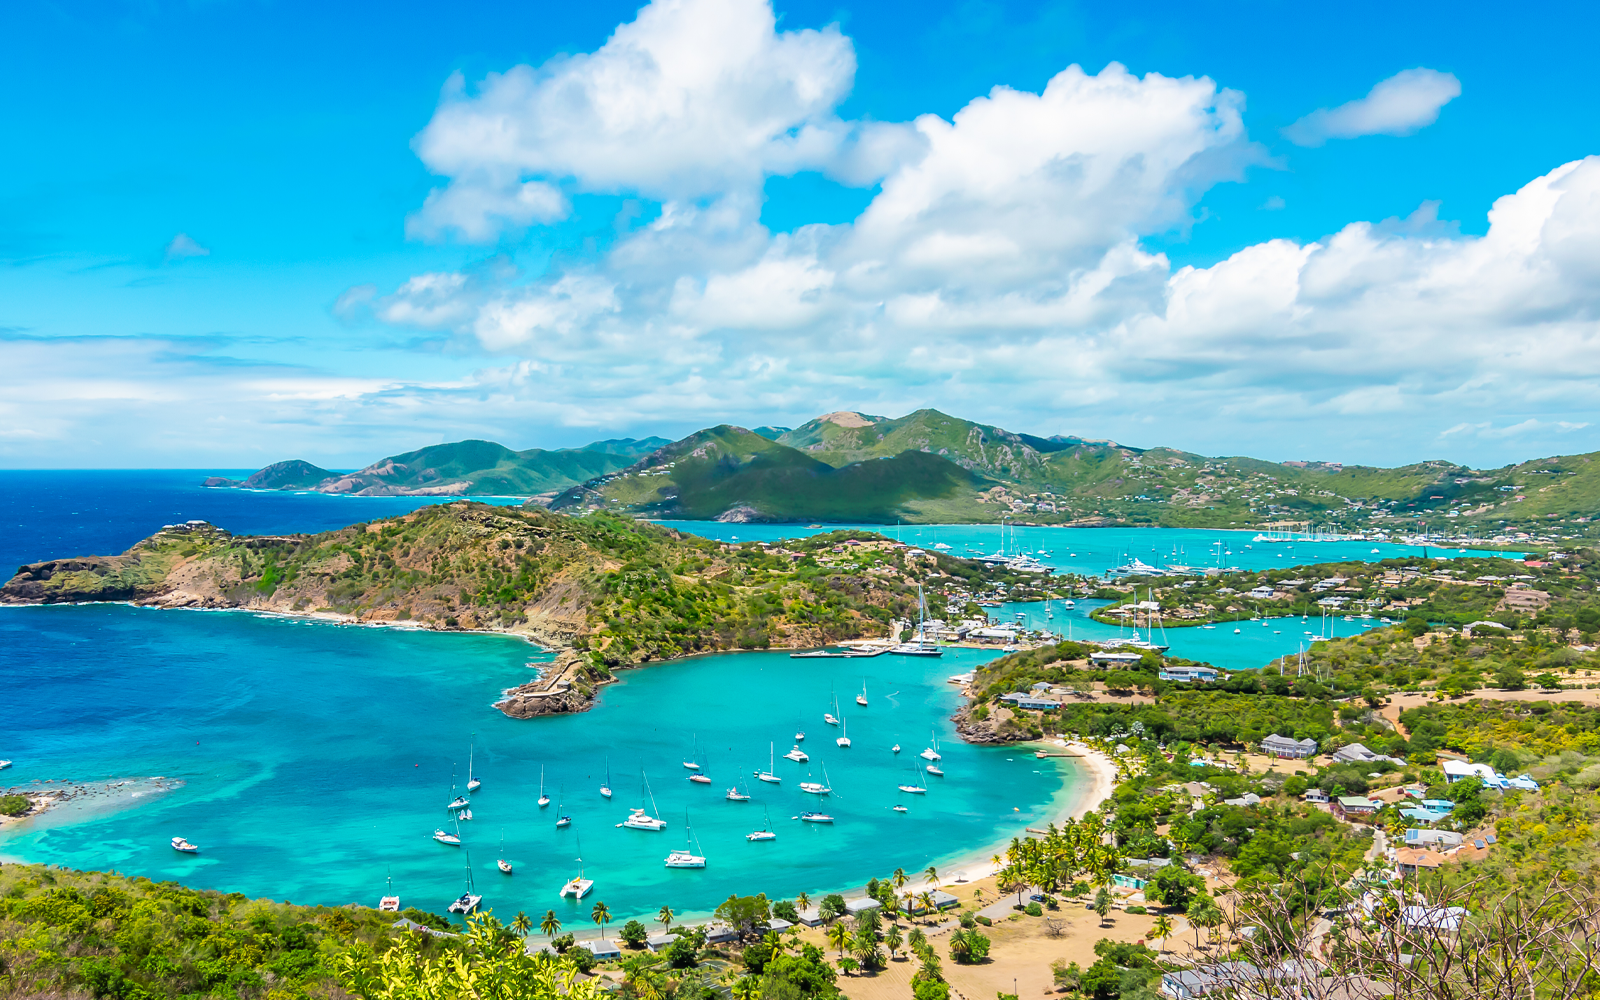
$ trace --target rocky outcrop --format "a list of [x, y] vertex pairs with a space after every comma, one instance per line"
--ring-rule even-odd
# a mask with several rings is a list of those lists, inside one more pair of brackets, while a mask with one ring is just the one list
[[957, 732], [966, 743], [985, 745], [1005, 745], [1024, 742], [1032, 738], [1027, 732], [1017, 727], [1013, 720], [1013, 714], [1008, 708], [992, 707], [988, 716], [981, 721], [972, 720], [971, 706], [969, 702], [951, 717], [956, 724]]
[[549, 665], [541, 670], [541, 676], [534, 681], [503, 691], [501, 700], [493, 706], [510, 718], [525, 719], [546, 715], [563, 714], [586, 711], [593, 707], [597, 693], [597, 686], [584, 676], [584, 660], [579, 654], [569, 651], [562, 653]]

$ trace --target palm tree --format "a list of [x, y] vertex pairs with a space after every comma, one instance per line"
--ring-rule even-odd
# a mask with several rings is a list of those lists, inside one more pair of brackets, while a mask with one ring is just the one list
[[1105, 921], [1112, 908], [1112, 897], [1108, 889], [1102, 886], [1097, 892], [1093, 901], [1094, 910], [1099, 918], [1100, 926], [1105, 926]]
[[925, 890], [919, 894], [918, 900], [926, 909], [929, 915], [930, 924], [936, 920], [938, 912], [932, 892]]
[[811, 901], [808, 895], [804, 892], [799, 892], [794, 900], [797, 911], [802, 911], [809, 907]]
[[891, 883], [897, 892], [903, 888], [905, 884], [909, 881], [909, 877], [902, 866], [895, 869], [890, 878]]
[[934, 888], [938, 888], [939, 884], [939, 877], [936, 866], [930, 864], [924, 873], [928, 881]]
[[731, 990], [734, 1000], [758, 1000], [761, 994], [761, 984], [759, 978], [749, 975], [742, 977], [732, 985]]
[[610, 921], [611, 917], [609, 909], [603, 902], [597, 902], [591, 911], [591, 919], [595, 922], [600, 925], [602, 938], [604, 938], [604, 932], [605, 924]]
[[1158, 953], [1164, 953], [1166, 941], [1170, 936], [1174, 928], [1173, 922], [1169, 915], [1163, 913], [1158, 916], [1151, 929], [1151, 936], [1161, 941]]
[[768, 949], [771, 955], [776, 956], [783, 953], [787, 945], [787, 943], [781, 934], [775, 930], [770, 930], [762, 937], [762, 942]]
[[670, 929], [670, 926], [674, 919], [675, 915], [669, 906], [664, 905], [658, 913], [657, 920], [662, 924], [664, 931]]
[[829, 945], [837, 948], [842, 959], [844, 953], [844, 949], [850, 938], [850, 932], [843, 921], [836, 921], [826, 930], [826, 938]]
[[903, 942], [900, 930], [897, 924], [892, 924], [885, 935], [884, 942], [889, 951], [892, 958]]
[[560, 930], [562, 925], [561, 922], [552, 909], [549, 909], [541, 921], [539, 926], [542, 933], [553, 938]]
[[533, 925], [531, 920], [525, 912], [519, 911], [514, 919], [512, 923], [512, 928], [521, 936], [526, 937], [531, 931]]

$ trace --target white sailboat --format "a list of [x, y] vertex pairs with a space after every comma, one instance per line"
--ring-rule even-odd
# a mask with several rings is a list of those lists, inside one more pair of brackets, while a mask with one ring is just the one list
[[538, 807], [542, 809], [549, 805], [550, 799], [544, 789], [544, 767], [541, 765], [540, 792], [537, 801]]
[[669, 853], [664, 863], [667, 868], [698, 868], [702, 869], [706, 867], [706, 858], [702, 855], [698, 855], [692, 852], [698, 845], [693, 836], [686, 809], [685, 813], [686, 833], [686, 845], [684, 849], [675, 850]]
[[771, 829], [770, 818], [770, 813], [764, 810], [766, 817], [764, 827], [760, 830], [747, 834], [747, 840], [752, 842], [763, 841], [770, 841], [778, 839], [776, 833]]
[[570, 897], [575, 900], [580, 900], [592, 890], [594, 882], [584, 876], [581, 842], [581, 837], [578, 841], [578, 857], [574, 859], [580, 864], [580, 873], [567, 881], [563, 886], [560, 892], [560, 898], [566, 898]]
[[457, 900], [448, 906], [448, 911], [466, 916], [476, 910], [482, 900], [482, 896], [475, 893], [475, 888], [470, 860], [470, 854], [467, 854], [467, 889]]
[[803, 822], [812, 823], [827, 824], [831, 825], [835, 819], [829, 814], [813, 811], [809, 811], [800, 813], [799, 819]]
[[504, 845], [504, 836], [502, 831], [500, 850], [500, 855], [496, 862], [498, 869], [503, 873], [509, 875], [513, 874], [513, 865], [505, 858]]
[[557, 815], [558, 817], [555, 824], [557, 829], [563, 829], [569, 827], [572, 822], [571, 817], [564, 812], [564, 786], [560, 788], [561, 796], [558, 800]]
[[943, 777], [946, 773], [935, 764], [930, 763], [924, 770], [928, 774]]
[[919, 621], [915, 638], [912, 642], [900, 643], [890, 648], [890, 654], [914, 656], [942, 656], [943, 650], [936, 644], [931, 644], [926, 641], [926, 603], [922, 588], [919, 583]]
[[738, 779], [736, 778], [734, 785], [728, 789], [726, 796], [727, 801], [746, 802], [750, 800], [750, 795], [748, 791], [748, 787], [741, 789]]
[[863, 680], [863, 686], [861, 694], [857, 695], [855, 699], [856, 703], [863, 707], [869, 706], [867, 697], [865, 680]]
[[841, 725], [842, 733], [840, 737], [836, 739], [836, 744], [842, 748], [847, 748], [851, 746], [851, 741], [847, 734], [847, 725], [845, 720], [841, 719]]
[[820, 783], [812, 781], [808, 781], [800, 783], [800, 788], [802, 792], [819, 795], [827, 795], [831, 793], [831, 788], [824, 764], [822, 767], [823, 775], [823, 781]]
[[451, 800], [447, 806], [447, 810], [456, 811], [466, 808], [471, 802], [465, 794], [457, 794], [456, 777], [456, 773], [453, 768], [452, 774], [451, 795]]
[[643, 794], [641, 798], [641, 806], [633, 809], [627, 819], [617, 826], [626, 828], [653, 831], [659, 831], [665, 828], [666, 824], [664, 820], [657, 818], [650, 812], [646, 812], [642, 806], [642, 800], [648, 796], [652, 811], [658, 811], [649, 788], [646, 776], [641, 768], [641, 782]]
[[781, 783], [781, 778], [774, 773], [774, 748], [773, 744], [769, 743], [769, 768], [764, 772], [758, 771], [754, 774], [758, 779], [764, 782], [775, 784]]
[[926, 794], [927, 789], [919, 766], [918, 771], [918, 783], [914, 785], [902, 783], [897, 786], [899, 791], [910, 794]]
[[612, 798], [611, 777], [611, 771], [608, 757], [607, 762], [607, 774], [605, 783], [600, 788], [600, 792], [602, 796], [608, 799]]
[[794, 738], [796, 743], [803, 742], [805, 738], [805, 732], [797, 724], [797, 727]]
[[481, 785], [481, 781], [475, 778], [473, 771], [474, 760], [475, 756], [475, 739], [473, 745], [469, 751], [469, 779], [465, 788], [469, 794], [475, 792]]
[[701, 765], [698, 760], [698, 756], [697, 733], [694, 737], [694, 747], [690, 759], [683, 762], [683, 767], [692, 771], [697, 771], [701, 770]]
[[461, 846], [461, 841], [460, 836], [459, 823], [457, 823], [454, 834], [441, 829], [436, 830], [433, 836], [434, 840], [442, 844], [449, 846]]
[[831, 701], [832, 711], [824, 713], [824, 720], [826, 724], [837, 726], [839, 722], [837, 717], [838, 713], [838, 707], [836, 693], [831, 695]]

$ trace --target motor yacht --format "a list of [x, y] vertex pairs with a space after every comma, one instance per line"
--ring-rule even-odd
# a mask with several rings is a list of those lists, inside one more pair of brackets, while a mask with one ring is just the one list
[[190, 843], [184, 838], [180, 836], [178, 837], [173, 837], [170, 842], [173, 849], [183, 853], [197, 853], [198, 847]]
[[792, 761], [803, 763], [809, 761], [809, 755], [804, 752], [797, 744], [791, 750], [785, 754], [785, 758]]

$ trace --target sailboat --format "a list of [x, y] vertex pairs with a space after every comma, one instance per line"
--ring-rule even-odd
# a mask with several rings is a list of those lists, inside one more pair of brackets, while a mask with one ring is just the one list
[[392, 876], [386, 877], [387, 894], [381, 897], [378, 909], [380, 912], [395, 913], [400, 912], [400, 897], [393, 893], [392, 882]]
[[499, 870], [503, 873], [509, 875], [513, 874], [513, 867], [511, 863], [505, 859], [503, 829], [502, 831], [500, 850], [500, 855], [496, 863]]
[[936, 734], [931, 734], [932, 744], [918, 755], [929, 762], [936, 762], [940, 760], [941, 756], [937, 751], [938, 744]]
[[442, 829], [436, 830], [433, 836], [434, 840], [448, 846], [460, 846], [461, 844], [459, 825], [458, 823], [453, 834]]
[[823, 775], [823, 781], [820, 783], [812, 781], [807, 781], [800, 784], [801, 791], [812, 794], [823, 795], [831, 794], [831, 788], [824, 764], [822, 767]]
[[686, 833], [686, 845], [684, 849], [671, 851], [665, 860], [665, 867], [672, 868], [706, 868], [706, 858], [702, 855], [696, 855], [691, 849], [698, 846], [694, 840], [686, 809], [685, 813]]
[[475, 755], [475, 740], [473, 745], [469, 751], [469, 779], [465, 788], [469, 794], [475, 792], [481, 785], [481, 781], [477, 780], [473, 773], [473, 766]]
[[464, 916], [470, 914], [478, 907], [482, 900], [482, 896], [475, 893], [470, 856], [467, 855], [467, 890], [454, 902], [447, 907], [449, 912], [458, 913]]
[[837, 717], [838, 711], [837, 698], [835, 693], [831, 699], [833, 710], [824, 714], [824, 720], [826, 724], [836, 726], [840, 724]]
[[694, 738], [694, 749], [692, 752], [691, 759], [683, 762], [683, 767], [692, 771], [698, 771], [702, 768], [698, 760], [697, 733]]
[[857, 704], [863, 707], [869, 706], [866, 691], [866, 684], [864, 679], [862, 693], [856, 696], [855, 700]]
[[946, 773], [934, 763], [929, 763], [924, 770], [927, 774], [943, 777]]
[[851, 747], [851, 741], [847, 734], [847, 725], [842, 718], [841, 723], [842, 733], [840, 737], [836, 739], [836, 743], [839, 747], [846, 748]]
[[929, 644], [926, 640], [926, 606], [925, 597], [921, 586], [919, 583], [919, 621], [915, 641], [897, 644], [888, 651], [893, 654], [916, 656], [942, 656], [943, 650], [935, 644]]
[[760, 780], [764, 782], [776, 784], [781, 783], [781, 778], [775, 774], [773, 765], [774, 759], [774, 748], [773, 744], [769, 743], [769, 767], [766, 772], [759, 771], [755, 772], [755, 776]]
[[541, 765], [540, 793], [537, 802], [538, 807], [542, 809], [548, 806], [550, 799], [544, 790], [544, 767]]
[[918, 783], [914, 785], [903, 783], [897, 786], [900, 791], [910, 794], [926, 794], [927, 789], [919, 766], [918, 771]]
[[578, 844], [578, 856], [575, 860], [580, 864], [580, 873], [569, 880], [564, 884], [560, 892], [562, 898], [570, 897], [576, 900], [580, 900], [593, 889], [594, 882], [584, 877], [583, 863], [580, 837]]
[[571, 817], [564, 812], [564, 786], [560, 789], [561, 793], [561, 797], [558, 801], [556, 828], [563, 829], [570, 826], [572, 822]]
[[734, 785], [727, 790], [726, 799], [730, 801], [741, 802], [745, 802], [750, 800], [750, 795], [747, 786], [742, 790], [736, 777]]
[[600, 792], [602, 796], [608, 799], [612, 798], [611, 779], [611, 771], [608, 757], [607, 764], [607, 775], [605, 783], [600, 788]]
[[[666, 827], [665, 821], [654, 817], [651, 812], [646, 812], [642, 806], [633, 809], [627, 819], [617, 826], [627, 828], [654, 831], [660, 831]], [[657, 809], [645, 775], [641, 767], [641, 782], [643, 794], [642, 798], [648, 797], [653, 811]]]
[[752, 842], [761, 841], [770, 841], [778, 839], [776, 833], [771, 829], [770, 820], [770, 813], [764, 810], [766, 817], [764, 827], [760, 830], [747, 834], [747, 840]]
[[809, 811], [800, 813], [799, 819], [803, 822], [826, 824], [833, 824], [834, 818], [829, 814], [813, 811]]
[[453, 768], [452, 777], [451, 792], [452, 796], [451, 800], [447, 806], [447, 809], [452, 811], [464, 809], [471, 803], [466, 795], [462, 794], [456, 794], [456, 783], [455, 772]]
[[797, 726], [795, 734], [795, 739], [796, 743], [803, 742], [805, 738], [805, 731]]

